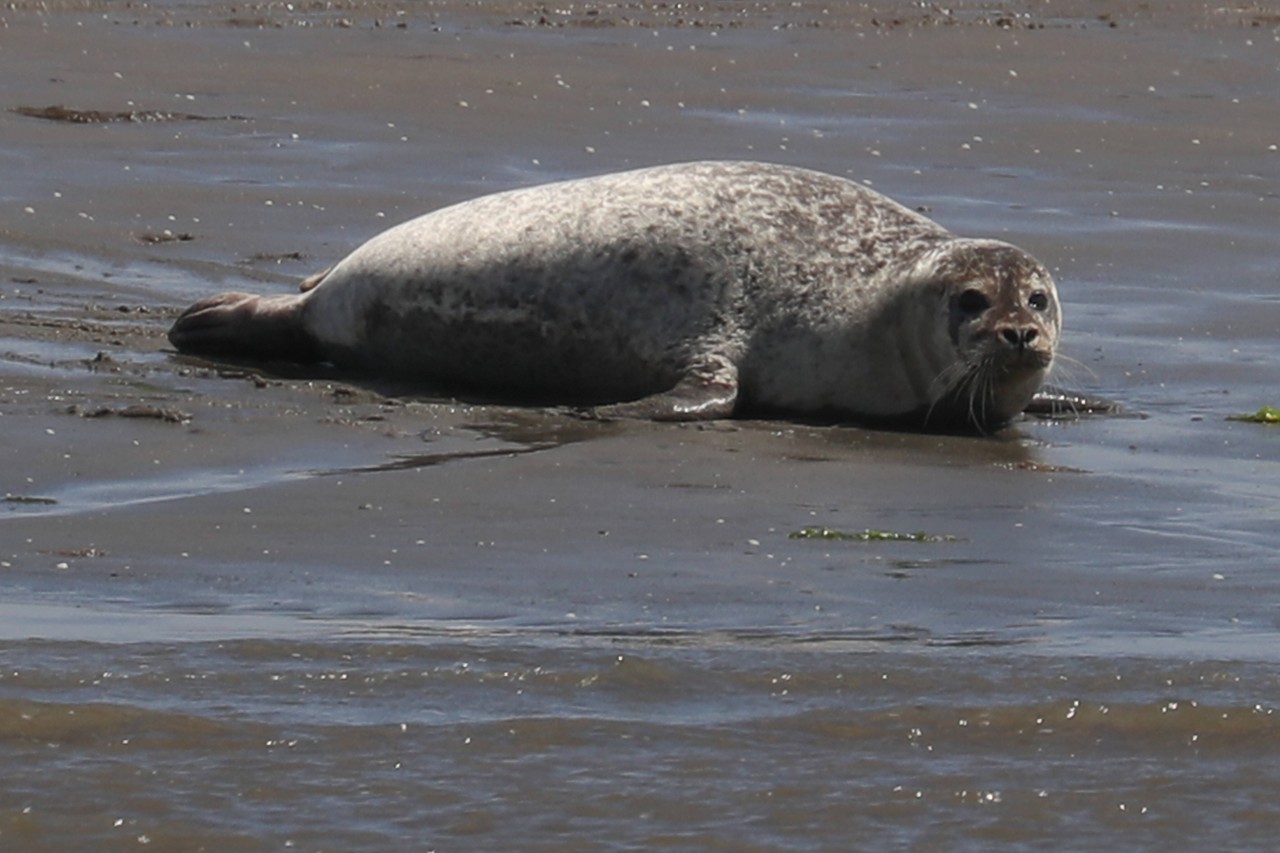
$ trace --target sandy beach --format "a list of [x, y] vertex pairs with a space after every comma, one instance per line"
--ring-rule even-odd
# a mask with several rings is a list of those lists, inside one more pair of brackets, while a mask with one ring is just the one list
[[[1275, 740], [1280, 432], [1227, 417], [1278, 403], [1280, 292], [1275, 250], [1280, 211], [1280, 17], [1261, 4], [1036, 2], [1002, 4], [632, 3], [128, 3], [9, 3], [0, 22], [0, 560], [0, 754], [11, 771], [0, 791], [0, 846], [16, 849], [598, 850], [1057, 849], [1065, 846], [1265, 848], [1277, 825]], [[1066, 319], [1058, 383], [1121, 401], [1125, 416], [1019, 423], [992, 437], [938, 436], [761, 420], [689, 425], [584, 422], [547, 410], [444, 396], [332, 370], [218, 363], [175, 354], [164, 333], [181, 307], [221, 289], [283, 294], [384, 228], [453, 201], [562, 178], [700, 158], [759, 159], [806, 166], [861, 180], [962, 234], [1007, 239], [1045, 261], [1058, 281]], [[926, 532], [945, 541], [857, 542], [804, 537], [806, 530]]]

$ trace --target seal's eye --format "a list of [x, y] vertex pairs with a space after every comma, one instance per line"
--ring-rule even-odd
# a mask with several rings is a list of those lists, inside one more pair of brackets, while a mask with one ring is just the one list
[[1047, 293], [1043, 291], [1035, 291], [1028, 297], [1028, 303], [1033, 310], [1039, 311], [1043, 311], [1047, 309], [1049, 305], [1049, 301]]
[[963, 314], [972, 316], [980, 314], [990, 307], [990, 302], [987, 296], [979, 290], [969, 289], [964, 291], [959, 295], [957, 305], [959, 309]]

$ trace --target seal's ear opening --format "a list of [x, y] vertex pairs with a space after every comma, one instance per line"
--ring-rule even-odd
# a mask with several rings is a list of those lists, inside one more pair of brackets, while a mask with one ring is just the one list
[[168, 339], [181, 352], [249, 359], [273, 360], [306, 363], [320, 361], [322, 356], [319, 346], [301, 324], [302, 296], [265, 297], [230, 291], [202, 300], [183, 311], [169, 331]]

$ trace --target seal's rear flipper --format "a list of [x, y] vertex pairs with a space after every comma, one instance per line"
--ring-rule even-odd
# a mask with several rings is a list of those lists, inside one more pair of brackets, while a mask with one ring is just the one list
[[168, 333], [169, 340], [179, 351], [253, 359], [311, 362], [320, 360], [321, 354], [316, 342], [302, 326], [301, 311], [305, 297], [291, 295], [266, 297], [230, 291], [197, 302], [181, 314]]
[[595, 407], [589, 411], [592, 416], [603, 418], [631, 418], [661, 421], [695, 421], [712, 420], [731, 417], [736, 407], [739, 388], [736, 366], [726, 357], [714, 354], [705, 357], [687, 372], [682, 380], [671, 390], [632, 401]]

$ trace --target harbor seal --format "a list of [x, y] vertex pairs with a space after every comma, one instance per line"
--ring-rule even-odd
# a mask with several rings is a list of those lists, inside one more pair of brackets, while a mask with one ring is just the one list
[[1013, 245], [993, 240], [959, 238], [927, 218], [854, 181], [805, 169], [760, 163], [711, 161], [654, 167], [497, 193], [431, 212], [375, 236], [294, 295], [221, 294], [197, 303], [181, 314], [168, 335], [179, 351], [257, 360], [322, 361], [368, 373], [568, 405], [593, 405], [602, 415], [695, 421], [761, 411], [939, 429], [995, 430], [1024, 411], [1053, 363], [1062, 320], [1054, 282], [1046, 268]]

